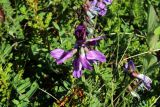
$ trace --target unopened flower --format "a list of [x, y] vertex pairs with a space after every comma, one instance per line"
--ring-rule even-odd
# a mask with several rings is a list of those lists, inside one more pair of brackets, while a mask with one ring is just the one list
[[129, 60], [125, 65], [125, 71], [131, 72], [135, 71], [135, 65], [133, 61], [131, 60]]
[[84, 24], [80, 24], [76, 29], [75, 31], [75, 35], [76, 39], [80, 41], [80, 40], [84, 41], [86, 38], [86, 26]]
[[151, 85], [152, 81], [149, 77], [143, 74], [141, 74], [135, 71], [135, 66], [133, 61], [131, 60], [129, 61], [125, 64], [125, 71], [127, 71], [127, 72], [130, 76], [138, 79], [142, 81], [144, 85], [144, 87], [148, 90], [152, 89], [151, 88]]

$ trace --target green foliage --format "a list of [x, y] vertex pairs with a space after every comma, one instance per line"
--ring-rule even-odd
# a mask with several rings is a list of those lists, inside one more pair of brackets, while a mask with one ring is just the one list
[[10, 78], [11, 74], [11, 68], [12, 64], [11, 63], [7, 64], [5, 68], [4, 69], [2, 65], [0, 65], [0, 96], [1, 94], [0, 99], [0, 104], [1, 106], [5, 104], [7, 104], [7, 106], [9, 102], [8, 102], [10, 98], [11, 93], [10, 86], [11, 85], [10, 82], [11, 76]]
[[[34, 107], [45, 106], [49, 107], [54, 106], [60, 107], [58, 106], [93, 107], [149, 107], [160, 106], [159, 102], [160, 84], [159, 76], [160, 56], [160, 0], [113, 0], [113, 3], [107, 7], [107, 15], [103, 17], [96, 17], [95, 29], [92, 31], [95, 36], [105, 35], [107, 38], [99, 42], [95, 49], [99, 50], [105, 54], [107, 59], [106, 63], [101, 64], [101, 63], [94, 64], [94, 70], [92, 71], [84, 70], [82, 78], [78, 79], [73, 78], [72, 73], [73, 68], [72, 63], [73, 58], [61, 65], [57, 65], [54, 60], [49, 54], [52, 49], [58, 48], [62, 48], [66, 50], [72, 49], [74, 47], [75, 43], [74, 31], [77, 25], [84, 19], [82, 15], [84, 0], [4, 0], [0, 0], [0, 9], [2, 8], [5, 15], [5, 21], [0, 23], [0, 106], [10, 106], [23, 107], [32, 106]], [[137, 88], [135, 92], [140, 96], [140, 99], [133, 97], [127, 87], [132, 83], [133, 79], [128, 76], [124, 73], [124, 69], [123, 65], [127, 61], [124, 59], [131, 56], [132, 57], [137, 67], [137, 71], [150, 77], [153, 82], [151, 91], [141, 90]]]
[[2, 43], [0, 47], [1, 51], [0, 49], [0, 62], [4, 64], [8, 58], [9, 59], [12, 55], [10, 53], [12, 49], [12, 45], [11, 47], [10, 44], [4, 43]]
[[14, 99], [12, 100], [15, 105], [19, 107], [24, 107], [30, 104], [28, 103], [30, 102], [29, 100], [33, 95], [38, 88], [38, 84], [35, 82], [31, 83], [29, 79], [30, 78], [27, 78], [24, 80], [20, 78], [20, 75], [16, 75], [13, 81], [13, 86], [19, 95], [18, 100]]

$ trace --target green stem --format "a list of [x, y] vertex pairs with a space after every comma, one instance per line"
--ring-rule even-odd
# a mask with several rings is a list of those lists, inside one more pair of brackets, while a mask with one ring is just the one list
[[122, 61], [125, 54], [128, 49], [129, 46], [132, 39], [132, 36], [129, 40], [128, 44], [120, 60], [118, 65], [119, 65], [121, 61]]
[[149, 53], [153, 52], [160, 51], [160, 49], [154, 49], [156, 50], [152, 50], [138, 54], [134, 55], [124, 59], [122, 60], [125, 60], [139, 56]]
[[57, 101], [58, 101], [58, 99], [49, 93], [47, 91], [40, 88], [38, 88], [38, 89], [47, 94], [53, 98]]

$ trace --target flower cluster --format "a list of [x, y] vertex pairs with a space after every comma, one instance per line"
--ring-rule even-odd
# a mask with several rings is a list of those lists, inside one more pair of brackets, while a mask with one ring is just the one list
[[125, 65], [125, 70], [130, 76], [138, 79], [141, 80], [143, 85], [140, 86], [144, 86], [147, 90], [149, 90], [151, 89], [151, 85], [152, 81], [149, 77], [143, 74], [141, 74], [137, 72], [136, 73], [136, 68], [133, 61], [132, 60], [128, 61]]
[[85, 6], [85, 10], [90, 19], [91, 19], [96, 15], [104, 16], [107, 12], [106, 4], [107, 5], [112, 3], [112, 0], [93, 0], [91, 1], [87, 1], [85, 5], [83, 6]]
[[75, 32], [76, 42], [74, 48], [67, 52], [61, 49], [56, 49], [51, 51], [51, 56], [56, 59], [57, 64], [61, 64], [66, 60], [70, 58], [74, 55], [75, 55], [75, 59], [73, 61], [73, 68], [74, 66], [73, 76], [77, 78], [81, 77], [82, 73], [82, 70], [85, 69], [92, 70], [93, 68], [91, 64], [95, 62], [95, 61], [106, 62], [106, 58], [105, 55], [100, 52], [99, 51], [90, 49], [90, 46], [94, 46], [100, 40], [104, 38], [105, 37], [101, 36], [94, 38], [90, 39], [86, 39], [87, 34], [86, 30], [86, 26], [84, 24], [80, 24], [76, 29]]
[[104, 16], [107, 12], [107, 5], [112, 3], [112, 0], [86, 0], [86, 2], [83, 7], [84, 9], [85, 15], [84, 19], [85, 17], [84, 21], [85, 20], [87, 27], [87, 32], [90, 34], [88, 35], [92, 35], [94, 30], [93, 27], [96, 25], [95, 16]]
[[92, 65], [95, 61], [106, 62], [106, 58], [105, 55], [98, 51], [90, 48], [91, 46], [95, 46], [99, 40], [104, 39], [104, 36], [99, 36], [95, 38], [90, 39], [86, 39], [88, 38], [87, 36], [93, 33], [93, 29], [94, 29], [92, 25], [90, 26], [88, 26], [92, 23], [93, 25], [94, 21], [93, 18], [97, 15], [103, 16], [106, 14], [107, 10], [106, 6], [107, 4], [111, 4], [112, 0], [87, 0], [85, 4], [84, 5], [84, 9], [87, 16], [88, 17], [85, 17], [86, 22], [81, 23], [76, 29], [74, 35], [75, 33], [76, 42], [74, 48], [68, 51], [64, 51], [63, 49], [56, 49], [51, 51], [51, 56], [56, 59], [57, 64], [61, 64], [66, 60], [70, 58], [75, 55], [75, 59], [73, 61], [73, 65], [74, 69], [73, 72], [73, 76], [77, 78], [81, 77], [82, 74], [82, 70], [85, 69], [91, 70], [93, 69]]

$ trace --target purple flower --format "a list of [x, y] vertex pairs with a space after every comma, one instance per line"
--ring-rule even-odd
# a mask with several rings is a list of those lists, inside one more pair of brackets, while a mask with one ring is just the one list
[[143, 74], [138, 74], [137, 77], [139, 79], [143, 81], [141, 82], [143, 82], [146, 89], [149, 90], [151, 89], [151, 85], [152, 81], [149, 77]]
[[86, 55], [84, 51], [85, 50], [82, 46], [81, 51], [81, 53], [73, 62], [74, 69], [73, 74], [74, 77], [79, 78], [82, 74], [82, 70], [85, 69], [91, 70], [94, 68], [91, 66], [91, 62], [98, 61], [103, 62], [107, 61], [106, 60], [105, 54], [104, 56], [101, 52], [93, 50], [86, 52]]
[[92, 63], [96, 61], [105, 62], [106, 62], [106, 58], [105, 55], [98, 51], [94, 50], [90, 50], [87, 48], [91, 45], [95, 45], [92, 43], [95, 43], [100, 40], [104, 38], [99, 36], [100, 37], [90, 39], [85, 41], [80, 44], [79, 45], [79, 40], [76, 41], [76, 45], [75, 48], [69, 51], [67, 51], [67, 52], [61, 49], [56, 49], [51, 51], [51, 53], [50, 53], [52, 57], [56, 59], [57, 64], [61, 64], [66, 60], [70, 58], [75, 54], [76, 54], [76, 57], [73, 62], [73, 68], [74, 66], [73, 75], [76, 79], [77, 78], [81, 77], [82, 73], [83, 68], [84, 69], [93, 70], [93, 68], [91, 64]]
[[93, 20], [91, 19], [93, 18], [97, 15], [99, 14], [100, 16], [104, 16], [107, 12], [106, 4], [107, 6], [107, 4], [111, 4], [112, 2], [112, 0], [97, 0], [99, 1], [95, 0], [90, 1], [86, 2], [85, 9], [86, 12], [88, 17], [89, 17], [89, 21]]
[[86, 3], [87, 7], [85, 10], [90, 20], [91, 19], [95, 17], [95, 15], [96, 15], [100, 14], [98, 15], [103, 16], [107, 13], [107, 10], [106, 5], [113, 3], [112, 2], [112, 0], [92, 0], [91, 2], [90, 0], [88, 4], [88, 2]]
[[77, 49], [73, 49], [70, 51], [65, 52], [64, 50], [60, 49], [54, 49], [56, 50], [52, 50], [50, 54], [52, 57], [56, 59], [57, 64], [61, 64], [66, 60], [70, 58], [76, 53]]
[[93, 70], [93, 68], [91, 64], [96, 61], [105, 62], [106, 62], [106, 58], [105, 55], [98, 51], [94, 50], [90, 50], [90, 46], [92, 45], [96, 45], [97, 42], [104, 38], [104, 36], [100, 36], [95, 38], [89, 39], [86, 40], [86, 27], [82, 24], [81, 24], [76, 28], [75, 33], [76, 41], [75, 46], [72, 50], [68, 51], [67, 52], [62, 49], [56, 49], [51, 51], [51, 56], [56, 59], [57, 64], [62, 64], [66, 60], [72, 57], [73, 57], [74, 54], [76, 54], [76, 58], [74, 59], [73, 64], [74, 69], [73, 72], [73, 76], [77, 78], [81, 77], [83, 68], [84, 69]]
[[131, 59], [129, 62], [125, 64], [125, 70], [131, 72], [135, 71], [135, 66], [133, 61]]
[[99, 9], [98, 13], [100, 16], [104, 16], [107, 12], [107, 10], [106, 6], [104, 2], [101, 1], [97, 3], [97, 5]]
[[141, 80], [142, 80], [143, 83], [145, 88], [148, 90], [152, 89], [151, 88], [151, 85], [152, 81], [149, 77], [143, 74], [141, 74], [137, 72], [135, 72], [135, 68], [136, 69], [133, 61], [131, 59], [129, 62], [125, 64], [125, 72], [126, 70], [129, 74], [131, 76], [135, 78], [137, 78]]

